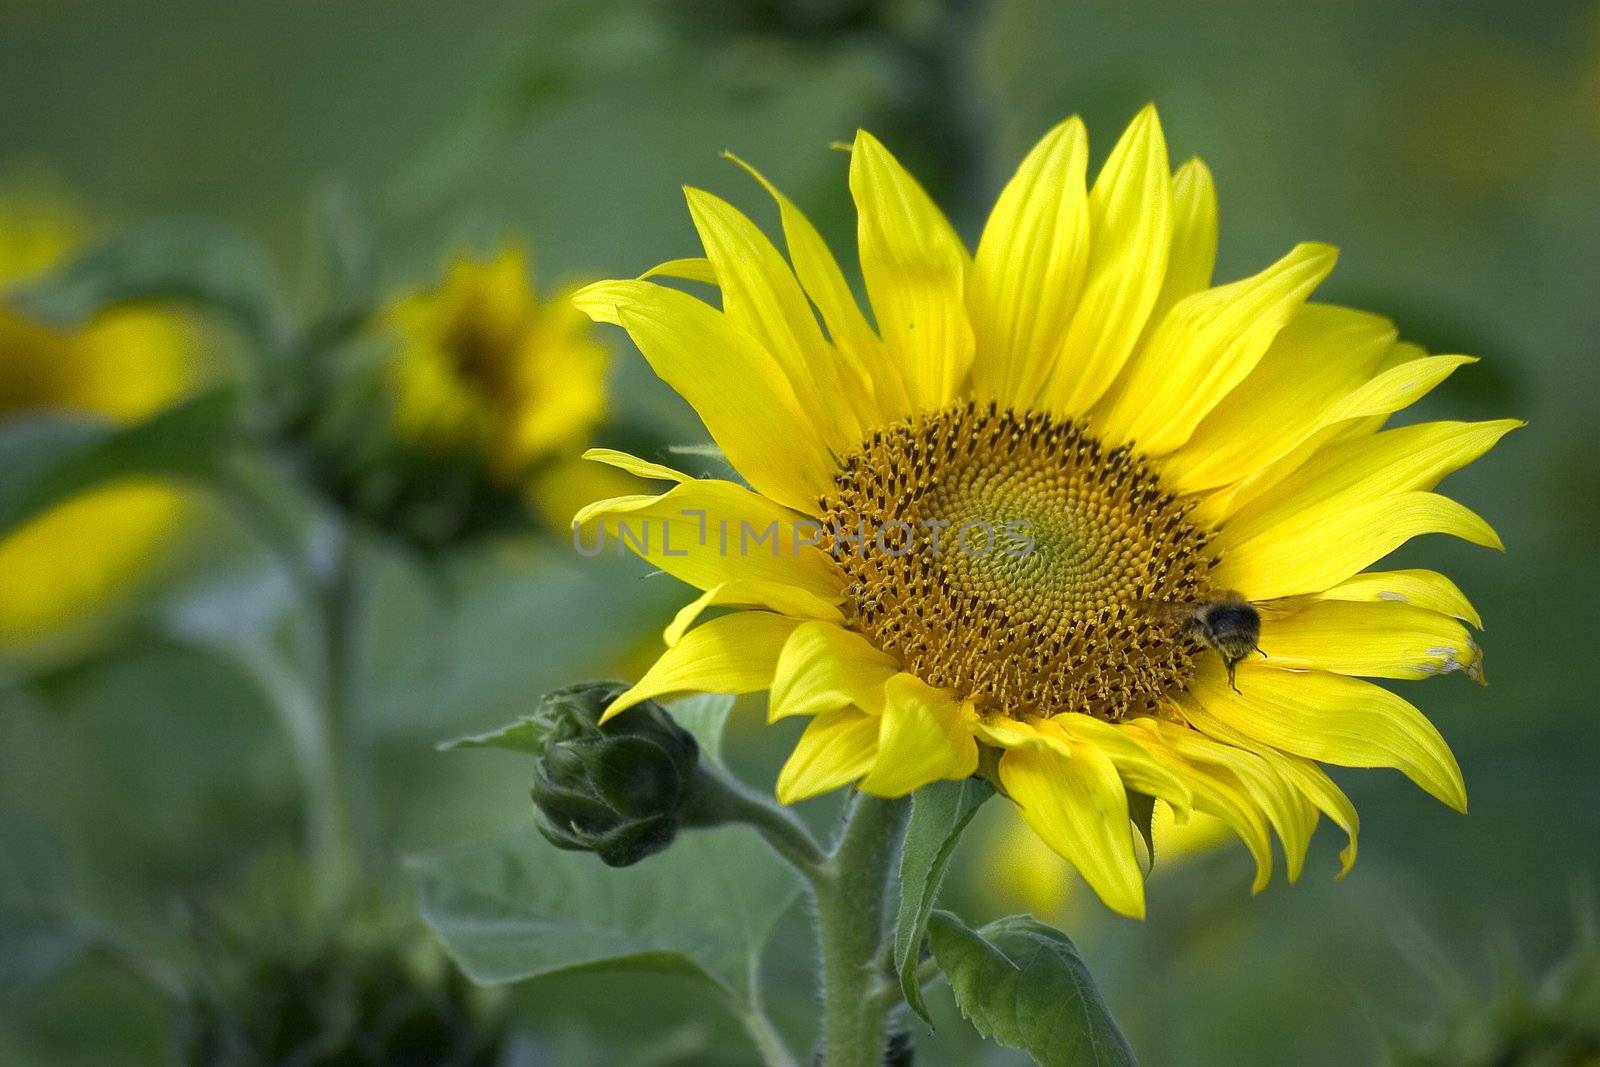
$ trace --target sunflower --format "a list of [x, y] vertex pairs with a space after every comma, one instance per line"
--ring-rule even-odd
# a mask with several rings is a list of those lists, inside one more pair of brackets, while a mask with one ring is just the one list
[[[1396, 768], [1455, 810], [1467, 807], [1461, 770], [1438, 730], [1407, 700], [1365, 678], [1419, 679], [1456, 670], [1482, 681], [1476, 613], [1451, 580], [1430, 570], [1365, 570], [1411, 537], [1436, 532], [1499, 548], [1486, 521], [1432, 489], [1443, 476], [1479, 457], [1518, 422], [1383, 424], [1471, 358], [1422, 352], [1379, 316], [1307, 300], [1335, 263], [1333, 247], [1303, 243], [1251, 278], [1212, 285], [1218, 220], [1212, 176], [1198, 159], [1172, 171], [1155, 109], [1139, 113], [1087, 186], [1087, 134], [1076, 117], [1047, 133], [1004, 187], [972, 254], [922, 188], [870, 133], [855, 135], [848, 168], [870, 323], [821, 237], [797, 207], [751, 169], [779, 207], [787, 259], [746, 216], [705, 191], [686, 192], [706, 256], [583, 289], [576, 302], [590, 317], [624, 327], [658, 375], [690, 402], [744, 483], [698, 478], [615, 452], [589, 454], [669, 489], [597, 502], [578, 513], [579, 528], [613, 533], [657, 567], [703, 591], [666, 628], [666, 651], [607, 714], [666, 693], [770, 691], [770, 718], [810, 717], [776, 784], [786, 803], [849, 784], [887, 798], [979, 772], [993, 778], [1034, 832], [1075, 866], [1112, 910], [1141, 917], [1145, 903], [1129, 795], [1220, 817], [1254, 855], [1257, 892], [1270, 880], [1275, 830], [1294, 880], [1320, 814], [1346, 831], [1342, 874], [1356, 858], [1357, 812], [1319, 764]], [[653, 279], [663, 276], [715, 283], [722, 308]], [[694, 625], [710, 606], [734, 609]]]
[[504, 489], [518, 485], [537, 461], [563, 452], [584, 439], [605, 413], [606, 350], [588, 334], [588, 322], [573, 310], [568, 292], [542, 303], [532, 291], [526, 254], [507, 247], [490, 258], [459, 257], [451, 263], [440, 286], [400, 296], [381, 313], [384, 328], [399, 341], [399, 353], [391, 366], [397, 436], [406, 441], [435, 452], [470, 451], [486, 456], [492, 479]]

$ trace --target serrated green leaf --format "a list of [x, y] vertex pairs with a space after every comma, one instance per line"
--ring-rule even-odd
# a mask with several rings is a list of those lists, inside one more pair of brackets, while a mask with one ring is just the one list
[[469, 978], [482, 984], [500, 984], [567, 971], [612, 968], [662, 969], [699, 976], [743, 1003], [750, 971], [774, 925], [800, 893], [798, 878], [746, 827], [732, 827], [685, 833], [665, 852], [628, 868], [608, 868], [588, 853], [566, 852], [551, 846], [528, 820], [503, 838], [413, 859], [408, 866], [418, 886], [422, 916]]
[[133, 301], [174, 300], [193, 302], [226, 314], [264, 351], [280, 354], [286, 350], [290, 323], [267, 255], [255, 242], [222, 227], [191, 220], [168, 220], [143, 226], [94, 245], [65, 268], [16, 292], [10, 299], [26, 314], [64, 325], [80, 324], [107, 306]]
[[917, 978], [920, 948], [927, 929], [929, 916], [960, 835], [978, 809], [995, 791], [987, 779], [970, 778], [960, 781], [939, 781], [924, 787], [913, 794], [913, 806], [903, 848], [900, 871], [901, 894], [895, 929], [894, 962], [907, 1003], [931, 1027], [931, 1021]]
[[948, 979], [960, 1010], [986, 1038], [1027, 1053], [1042, 1067], [1133, 1067], [1137, 1060], [1101, 996], [1089, 970], [1068, 937], [1029, 916], [1008, 916], [974, 931], [948, 912], [935, 912], [930, 921], [929, 936], [934, 955]]
[[699, 694], [667, 704], [667, 708], [674, 720], [694, 737], [699, 745], [702, 756], [719, 765], [724, 764], [722, 744], [724, 730], [736, 698], [726, 694]]
[[121, 479], [136, 477], [195, 476], [210, 470], [234, 431], [236, 403], [232, 389], [225, 385], [187, 399], [137, 424], [122, 426], [91, 419], [54, 413], [30, 415], [0, 424], [0, 454], [9, 474], [0, 487], [0, 537], [44, 511], [78, 494]]

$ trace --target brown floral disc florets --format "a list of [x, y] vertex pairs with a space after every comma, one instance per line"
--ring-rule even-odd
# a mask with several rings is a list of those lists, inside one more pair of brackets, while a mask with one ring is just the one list
[[1199, 648], [1153, 606], [1200, 600], [1207, 595], [1208, 532], [1191, 522], [1185, 506], [1128, 446], [1107, 450], [1074, 421], [969, 404], [880, 429], [856, 452], [841, 460], [833, 493], [822, 500], [823, 543], [838, 559], [849, 580], [846, 611], [849, 624], [927, 683], [973, 698], [982, 712], [1039, 715], [1078, 711], [1111, 720], [1155, 710], [1163, 693], [1187, 683]]

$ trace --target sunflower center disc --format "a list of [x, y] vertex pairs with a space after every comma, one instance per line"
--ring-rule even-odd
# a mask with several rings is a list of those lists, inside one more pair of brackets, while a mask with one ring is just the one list
[[882, 429], [839, 465], [834, 492], [822, 500], [825, 549], [832, 551], [849, 579], [847, 617], [850, 625], [926, 682], [976, 700], [980, 712], [1040, 715], [1079, 711], [1112, 720], [1155, 710], [1161, 695], [1189, 680], [1198, 648], [1150, 605], [1203, 599], [1211, 558], [1204, 552], [1208, 537], [1138, 455], [1126, 447], [1108, 450], [1074, 422], [970, 404]]

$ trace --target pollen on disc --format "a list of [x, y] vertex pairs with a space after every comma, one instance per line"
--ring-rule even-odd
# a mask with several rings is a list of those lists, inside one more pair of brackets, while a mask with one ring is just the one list
[[927, 682], [976, 700], [981, 713], [1043, 715], [1076, 711], [1111, 720], [1156, 710], [1163, 694], [1188, 682], [1198, 648], [1148, 605], [1203, 599], [1212, 558], [1205, 551], [1209, 536], [1143, 460], [1129, 448], [1107, 449], [1074, 421], [969, 404], [881, 429], [839, 465], [833, 492], [821, 501], [825, 542], [848, 577], [848, 623]]

